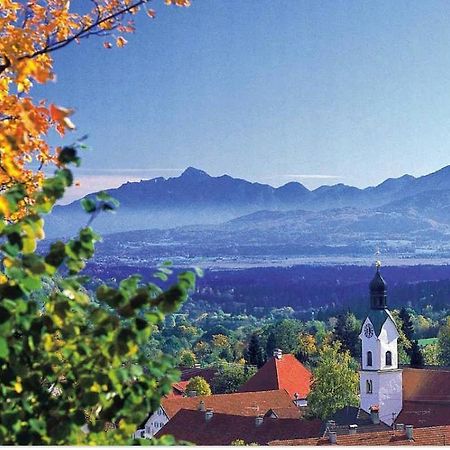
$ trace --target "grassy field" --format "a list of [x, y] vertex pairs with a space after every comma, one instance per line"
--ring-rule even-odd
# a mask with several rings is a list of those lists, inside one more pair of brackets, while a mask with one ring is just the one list
[[438, 338], [425, 338], [427, 339], [422, 339], [418, 340], [418, 344], [422, 347], [432, 344], [436, 343], [437, 339]]

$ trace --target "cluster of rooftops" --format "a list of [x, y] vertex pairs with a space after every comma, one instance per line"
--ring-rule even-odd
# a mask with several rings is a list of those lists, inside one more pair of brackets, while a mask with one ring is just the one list
[[[199, 445], [230, 445], [238, 442], [248, 444], [273, 445], [450, 445], [450, 369], [427, 369], [403, 368], [401, 389], [402, 393], [401, 409], [392, 424], [384, 423], [378, 409], [372, 407], [368, 413], [359, 407], [346, 407], [338, 411], [326, 421], [306, 417], [307, 399], [312, 383], [312, 373], [292, 354], [283, 355], [278, 348], [273, 355], [236, 393], [205, 396], [190, 396], [185, 392], [190, 377], [201, 375], [209, 382], [214, 376], [214, 369], [183, 369], [181, 381], [173, 385], [173, 393], [162, 400], [159, 411], [151, 414], [142, 426], [140, 437], [171, 435], [178, 441], [186, 441]], [[370, 285], [371, 300], [369, 317], [377, 334], [387, 317], [391, 317], [386, 304], [386, 284], [378, 269]], [[147, 432], [158, 415], [156, 430]]]
[[[438, 370], [405, 368], [403, 372], [403, 409], [392, 427], [382, 423], [375, 413], [369, 414], [357, 407], [348, 407], [338, 411], [327, 421], [306, 418], [304, 403], [310, 390], [311, 372], [292, 355], [278, 352], [251, 378], [236, 393], [205, 396], [183, 396], [184, 381], [174, 387], [174, 394], [162, 400], [161, 409], [169, 421], [154, 436], [173, 435], [178, 441], [187, 441], [199, 445], [229, 445], [237, 441], [267, 445], [398, 445], [402, 444], [415, 445], [433, 444], [442, 445], [450, 443], [450, 370]], [[213, 376], [210, 369], [186, 369], [183, 378], [194, 375]]]

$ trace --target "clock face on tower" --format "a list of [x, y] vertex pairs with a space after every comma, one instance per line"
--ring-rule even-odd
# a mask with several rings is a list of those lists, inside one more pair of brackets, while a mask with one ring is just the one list
[[371, 338], [373, 336], [374, 332], [373, 328], [370, 323], [367, 323], [364, 328], [364, 333], [367, 338]]

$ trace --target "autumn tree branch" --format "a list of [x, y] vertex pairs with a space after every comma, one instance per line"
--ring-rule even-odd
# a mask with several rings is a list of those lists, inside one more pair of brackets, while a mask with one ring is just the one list
[[[149, 0], [139, 0], [132, 4], [104, 17], [102, 17], [96, 1], [93, 0], [97, 10], [97, 18], [95, 22], [79, 31], [71, 36], [51, 44], [49, 43], [44, 47], [32, 53], [23, 55], [17, 58], [18, 61], [35, 58], [37, 56], [55, 51], [65, 47], [72, 42], [78, 39], [82, 39], [90, 36], [91, 35], [98, 35], [104, 31], [106, 33], [116, 28], [115, 26], [108, 30], [94, 30], [102, 24], [115, 19], [120, 16], [121, 16], [146, 3]], [[0, 66], [0, 75], [11, 66], [11, 61], [7, 56], [3, 56], [3, 62]]]

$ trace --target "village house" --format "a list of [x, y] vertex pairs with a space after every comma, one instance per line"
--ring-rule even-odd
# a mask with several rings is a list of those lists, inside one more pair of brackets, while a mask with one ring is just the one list
[[[149, 416], [143, 425], [135, 434], [136, 437], [150, 438], [157, 432], [181, 409], [195, 409], [201, 399], [217, 412], [233, 414], [237, 413], [242, 414], [242, 408], [251, 409], [248, 402], [256, 402], [262, 408], [254, 414], [265, 413], [271, 408], [275, 415], [279, 414], [284, 415], [287, 407], [292, 417], [293, 410], [298, 417], [299, 412], [296, 406], [305, 406], [310, 387], [311, 377], [311, 372], [292, 355], [283, 355], [280, 349], [276, 349], [274, 354], [256, 374], [252, 377], [239, 389], [238, 393], [260, 393], [254, 396], [231, 394], [223, 394], [200, 397], [188, 397], [186, 390], [188, 382], [188, 377], [205, 376], [211, 381], [216, 373], [211, 369], [202, 369], [198, 368], [186, 369], [182, 371], [182, 381], [173, 385], [171, 394], [166, 398], [162, 400], [160, 408], [154, 413]], [[219, 405], [218, 410], [214, 405]]]
[[300, 418], [301, 412], [294, 404], [289, 394], [284, 390], [267, 391], [212, 395], [206, 396], [184, 397], [175, 396], [162, 399], [161, 405], [156, 412], [150, 415], [141, 429], [136, 433], [135, 437], [143, 437], [150, 438], [164, 427], [181, 410], [189, 410], [206, 412], [210, 411], [244, 417], [248, 416], [255, 417], [259, 415], [268, 413], [273, 416], [284, 418]]

